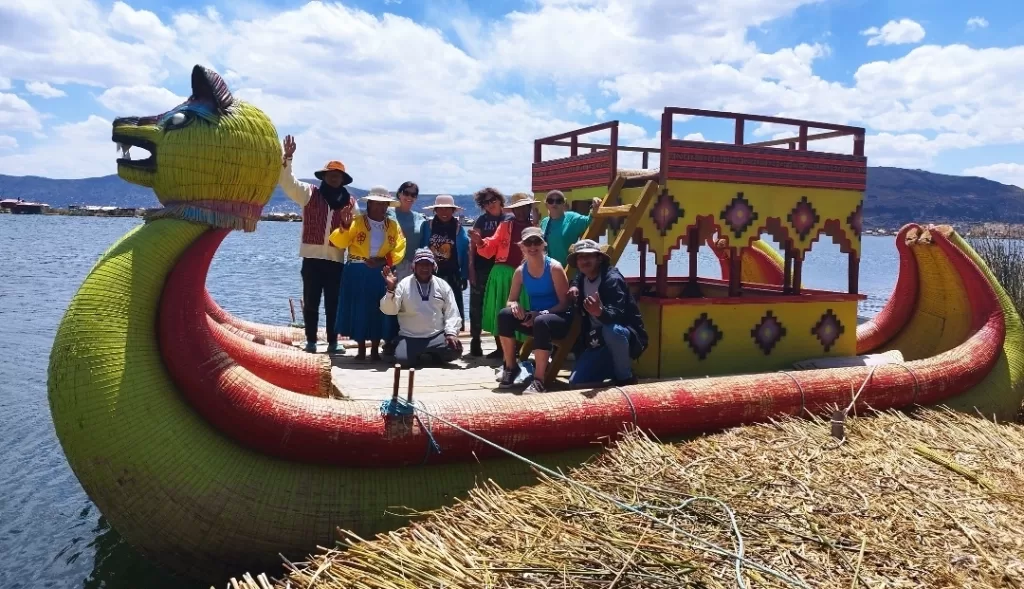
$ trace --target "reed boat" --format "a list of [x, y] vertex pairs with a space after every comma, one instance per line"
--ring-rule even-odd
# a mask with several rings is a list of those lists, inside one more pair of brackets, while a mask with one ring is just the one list
[[[539, 196], [557, 187], [574, 203], [603, 197], [588, 233], [604, 239], [616, 259], [629, 242], [655, 257], [655, 270], [630, 279], [652, 341], [635, 365], [639, 385], [572, 389], [554, 380], [544, 395], [520, 395], [497, 391], [494, 366], [475, 358], [399, 376], [388, 366], [299, 351], [300, 329], [249, 322], [220, 307], [206, 290], [207, 271], [220, 243], [232, 231], [253, 232], [277, 181], [282, 149], [275, 127], [259, 108], [235, 98], [217, 73], [196, 65], [189, 100], [163, 115], [115, 119], [111, 138], [125, 148], [145, 148], [150, 157], [118, 160], [119, 176], [152, 189], [164, 206], [110, 247], [93, 266], [65, 313], [52, 349], [47, 386], [53, 421], [68, 462], [87, 493], [115, 529], [140, 552], [177, 573], [208, 580], [271, 566], [283, 556], [298, 557], [332, 542], [338, 527], [366, 537], [407, 523], [409, 511], [449, 504], [484, 477], [510, 487], [535, 480], [531, 467], [508, 451], [551, 467], [578, 465], [629, 426], [669, 439], [791, 415], [830, 414], [838, 407], [896, 409], [939, 404], [1004, 420], [1016, 419], [1024, 393], [1024, 328], [1006, 294], [974, 250], [952, 228], [909, 224], [895, 237], [900, 260], [897, 284], [885, 308], [869, 322], [857, 326], [862, 200], [866, 170], [863, 129], [788, 119], [672, 108], [664, 112], [661, 148], [618, 146], [617, 121], [536, 140], [532, 189]], [[849, 256], [849, 289], [843, 293], [804, 288], [801, 262], [821, 235], [831, 236]], [[737, 127], [735, 144], [673, 140], [672, 119], [675, 115], [730, 117]], [[745, 121], [797, 126], [793, 139], [746, 144]], [[696, 276], [696, 251], [710, 246], [721, 262], [722, 279]], [[853, 155], [808, 150], [814, 138], [852, 136]], [[671, 277], [667, 261], [682, 243], [690, 256], [689, 276]], [[569, 366], [568, 341], [558, 342], [549, 376], [559, 380]], [[618, 154], [639, 152], [644, 168], [628, 171], [617, 164]], [[544, 146], [554, 146], [569, 155], [545, 161]], [[779, 241], [781, 254], [760, 238], [763, 231]], [[607, 133], [608, 143], [586, 142], [585, 135]], [[661, 156], [660, 169], [645, 169], [651, 155]]]

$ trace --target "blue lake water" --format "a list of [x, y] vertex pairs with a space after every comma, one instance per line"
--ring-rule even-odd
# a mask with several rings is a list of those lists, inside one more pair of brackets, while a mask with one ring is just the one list
[[[0, 445], [0, 587], [7, 589], [49, 587], [89, 588], [182, 587], [135, 553], [110, 529], [84, 492], [67, 463], [55, 435], [47, 401], [46, 374], [53, 337], [67, 305], [98, 256], [119, 237], [142, 222], [138, 219], [81, 217], [0, 215]], [[301, 290], [297, 252], [300, 224], [263, 222], [254, 234], [232, 233], [219, 250], [211, 268], [208, 289], [224, 308], [246, 319], [278, 324], [290, 322], [288, 298], [298, 301]], [[893, 237], [865, 237], [859, 288], [869, 298], [861, 303], [861, 315], [872, 316], [880, 310], [894, 287], [899, 263]], [[846, 291], [847, 257], [827, 239], [816, 244], [805, 262], [803, 281], [807, 287]], [[718, 261], [702, 248], [699, 265], [701, 276], [720, 277]], [[638, 275], [638, 252], [633, 248], [624, 254], [619, 266], [626, 275]], [[685, 254], [672, 261], [672, 275], [686, 275]], [[195, 587], [224, 586], [220, 580], [212, 579]], [[649, 274], [654, 268], [651, 256]]]

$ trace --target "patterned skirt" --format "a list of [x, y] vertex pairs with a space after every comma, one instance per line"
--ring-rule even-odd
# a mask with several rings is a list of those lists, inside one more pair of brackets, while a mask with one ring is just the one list
[[360, 262], [346, 262], [342, 277], [336, 322], [336, 328], [339, 335], [357, 341], [385, 340], [391, 337], [393, 333], [397, 333], [397, 321], [394, 316], [383, 314], [378, 306], [386, 290], [386, 285], [380, 268], [371, 268]]

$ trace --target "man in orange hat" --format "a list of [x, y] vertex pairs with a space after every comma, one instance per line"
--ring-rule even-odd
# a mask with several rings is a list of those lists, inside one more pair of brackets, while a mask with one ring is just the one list
[[299, 254], [302, 259], [301, 275], [303, 280], [304, 320], [306, 339], [305, 352], [316, 352], [317, 333], [321, 295], [324, 300], [327, 338], [329, 355], [337, 352], [336, 314], [345, 252], [331, 243], [328, 236], [337, 228], [348, 229], [351, 225], [354, 212], [358, 212], [358, 206], [345, 187], [353, 181], [341, 161], [331, 161], [313, 174], [322, 182], [318, 187], [295, 179], [290, 165], [297, 145], [290, 134], [284, 138], [284, 154], [279, 183], [285, 194], [303, 209], [301, 239]]

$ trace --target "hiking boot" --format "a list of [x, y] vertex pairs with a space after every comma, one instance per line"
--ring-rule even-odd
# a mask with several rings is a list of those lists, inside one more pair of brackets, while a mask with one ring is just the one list
[[330, 355], [336, 354], [338, 351], [338, 345], [336, 341], [332, 341], [327, 345], [326, 353]]
[[479, 338], [473, 338], [471, 341], [471, 346], [470, 355], [476, 357], [483, 356], [481, 341]]
[[526, 388], [524, 389], [523, 394], [540, 393], [546, 392], [546, 388], [541, 380], [534, 378]]
[[308, 340], [304, 348], [304, 351], [308, 353], [316, 353], [317, 351], [317, 345], [315, 341], [310, 343]]
[[499, 388], [510, 388], [515, 386], [515, 381], [523, 369], [517, 363], [513, 369], [503, 368], [500, 382], [499, 383]]

